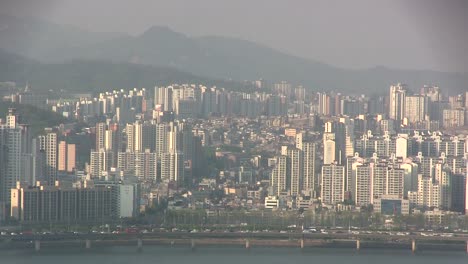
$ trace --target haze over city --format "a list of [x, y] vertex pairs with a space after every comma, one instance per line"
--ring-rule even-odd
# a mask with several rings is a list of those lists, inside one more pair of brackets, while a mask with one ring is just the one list
[[252, 1], [50, 0], [6, 0], [0, 2], [0, 259], [9, 263], [170, 263], [210, 264], [215, 263], [352, 263], [466, 263], [468, 248], [468, 44], [467, 1], [382, 0]]

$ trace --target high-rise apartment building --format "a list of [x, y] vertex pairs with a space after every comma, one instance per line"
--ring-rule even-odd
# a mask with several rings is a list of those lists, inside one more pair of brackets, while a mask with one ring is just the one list
[[125, 175], [129, 175], [138, 177], [141, 181], [156, 181], [157, 177], [157, 159], [156, 154], [148, 151], [143, 152], [118, 152], [118, 158], [117, 167], [122, 171], [123, 171]]
[[95, 135], [96, 139], [95, 144], [95, 148], [98, 152], [101, 149], [105, 149], [105, 143], [107, 126], [106, 123], [102, 123], [96, 123], [95, 130]]
[[169, 151], [169, 138], [168, 133], [169, 135], [169, 129], [167, 124], [163, 123], [158, 123], [160, 124], [156, 124], [156, 132], [155, 149], [158, 159], [162, 156], [160, 155]]
[[43, 153], [44, 157], [42, 166], [44, 167], [42, 178], [45, 181], [50, 185], [54, 185], [57, 178], [57, 133], [50, 132], [45, 135], [39, 136], [40, 146], [40, 151]]
[[155, 105], [161, 105], [162, 107], [161, 111], [172, 111], [173, 107], [172, 102], [173, 102], [172, 95], [172, 90], [173, 92], [172, 86], [168, 86], [170, 87], [155, 87], [155, 96], [154, 101]]
[[323, 153], [324, 157], [323, 160], [323, 164], [331, 164], [339, 159], [337, 159], [338, 154], [336, 143], [335, 133], [324, 133], [323, 138], [323, 149], [324, 149]]
[[17, 117], [12, 108], [6, 118], [6, 124], [0, 124], [0, 202], [4, 205], [8, 205], [10, 202], [10, 190], [15, 187], [17, 181], [22, 181], [27, 180], [23, 178], [22, 171], [21, 157], [22, 147], [21, 143], [22, 135], [17, 123]]
[[450, 168], [445, 164], [443, 164], [439, 163], [435, 165], [434, 172], [435, 172], [434, 179], [437, 184], [438, 182], [440, 194], [440, 205], [439, 205], [442, 209], [446, 209], [448, 210], [452, 208], [452, 190], [453, 186], [452, 181], [452, 172]]
[[69, 172], [67, 173], [73, 172], [76, 166], [76, 145], [74, 144], [69, 144], [65, 141], [60, 141], [58, 145], [58, 164], [57, 168], [59, 172]]
[[316, 174], [316, 147], [315, 143], [309, 142], [303, 142], [301, 148], [303, 152], [303, 185], [302, 189], [308, 191], [318, 191], [318, 182]]
[[319, 107], [318, 112], [319, 114], [327, 116], [331, 114], [331, 96], [326, 93], [319, 93], [317, 94], [318, 98], [318, 103]]
[[352, 171], [354, 178], [352, 191], [353, 195], [352, 198], [357, 206], [367, 206], [373, 202], [372, 191], [372, 168], [367, 164], [356, 164]]
[[67, 144], [67, 146], [66, 171], [70, 173], [71, 172], [73, 172], [76, 168], [76, 145], [74, 144]]
[[289, 172], [290, 178], [290, 195], [295, 196], [296, 196], [302, 193], [301, 192], [303, 184], [303, 155], [302, 151], [296, 148], [288, 148], [287, 153], [289, 164], [290, 174]]
[[90, 156], [90, 168], [88, 173], [90, 174], [92, 178], [97, 177], [106, 176], [112, 167], [114, 167], [114, 153], [110, 151], [107, 151], [103, 149], [99, 150], [101, 151], [91, 151]]
[[405, 99], [404, 114], [404, 118], [407, 118], [408, 122], [411, 123], [421, 122], [428, 119], [427, 117], [428, 111], [427, 112], [428, 102], [427, 97], [422, 95], [413, 95], [409, 96], [406, 96]]
[[138, 152], [142, 151], [142, 142], [143, 144], [142, 135], [143, 137], [142, 130], [142, 126], [141, 122], [138, 121], [133, 124], [127, 124], [125, 130], [127, 138], [127, 151], [132, 152]]
[[168, 152], [161, 155], [161, 164], [160, 162], [161, 170], [161, 180], [168, 182], [174, 182], [180, 185], [184, 183], [184, 174], [185, 170], [184, 165], [184, 160], [183, 153], [179, 152], [173, 153]]
[[276, 164], [271, 173], [270, 185], [272, 188], [272, 194], [275, 195], [279, 195], [279, 194], [287, 191], [289, 186], [288, 185], [288, 180], [289, 178], [287, 174], [288, 170], [288, 166], [287, 157], [286, 155], [283, 155], [276, 157]]
[[58, 145], [58, 164], [57, 168], [59, 172], [64, 171], [66, 171], [66, 166], [67, 158], [66, 153], [67, 155], [67, 143], [64, 141], [60, 141]]
[[345, 167], [340, 165], [332, 164], [322, 165], [321, 182], [321, 200], [323, 204], [327, 204], [331, 205], [343, 202], [345, 193]]
[[465, 125], [465, 109], [461, 108], [456, 108], [458, 109], [444, 109], [443, 112], [443, 126], [446, 128], [460, 127]]
[[399, 84], [390, 86], [389, 101], [389, 118], [395, 120], [403, 120], [405, 112], [405, 108], [407, 89], [406, 85], [398, 83]]

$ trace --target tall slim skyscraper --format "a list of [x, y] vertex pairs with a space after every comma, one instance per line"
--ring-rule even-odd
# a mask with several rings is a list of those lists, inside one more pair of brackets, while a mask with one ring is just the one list
[[105, 131], [104, 144], [104, 148], [108, 150], [112, 150], [115, 151], [118, 150], [113, 148], [115, 148], [114, 144], [115, 140], [115, 136], [116, 136], [114, 131], [109, 129]]
[[98, 152], [101, 149], [105, 149], [105, 140], [106, 134], [105, 134], [107, 127], [106, 123], [97, 123], [95, 127], [95, 133], [96, 139], [95, 148]]
[[407, 90], [407, 89], [406, 85], [398, 83], [399, 84], [390, 86], [389, 101], [389, 118], [391, 119], [398, 120], [402, 120], [404, 117], [405, 111], [404, 113], [405, 107], [405, 101]]
[[331, 164], [336, 161], [337, 161], [337, 148], [335, 138], [335, 134], [333, 133], [324, 133], [323, 144], [324, 151], [323, 153], [324, 157], [323, 160], [323, 164]]
[[161, 181], [174, 182], [178, 185], [181, 185], [184, 181], [184, 162], [183, 153], [178, 152], [174, 153], [165, 153], [161, 155]]
[[352, 199], [355, 201], [356, 193], [356, 187], [357, 183], [356, 174], [357, 166], [362, 166], [365, 162], [365, 160], [357, 154], [353, 155], [355, 156], [349, 157], [347, 158], [346, 163], [346, 188], [345, 188], [350, 194]]
[[354, 156], [354, 120], [347, 117], [342, 117], [339, 121], [334, 127], [334, 131], [336, 136], [336, 140], [338, 144], [337, 149], [338, 147], [339, 153], [339, 163], [343, 165], [346, 164], [347, 157]]
[[55, 133], [48, 133], [46, 136], [46, 150], [45, 148], [46, 154], [46, 178], [48, 181], [49, 185], [54, 185], [57, 178], [57, 134]]
[[169, 130], [168, 125], [164, 123], [159, 123], [161, 124], [156, 124], [156, 132], [155, 149], [158, 159], [162, 156], [160, 155], [169, 151], [169, 138], [168, 133], [169, 135]]
[[367, 164], [357, 164], [353, 169], [354, 180], [353, 193], [353, 197], [352, 197], [355, 202], [356, 206], [366, 206], [372, 203], [372, 174], [371, 172], [372, 168]]
[[302, 151], [296, 148], [288, 148], [287, 154], [288, 156], [289, 165], [290, 173], [289, 172], [290, 178], [290, 193], [292, 196], [296, 196], [300, 194], [302, 189], [303, 183], [303, 155]]
[[73, 172], [76, 168], [76, 145], [74, 144], [67, 144], [67, 162], [66, 171], [69, 172]]
[[331, 114], [331, 96], [326, 93], [317, 93], [319, 105], [319, 109], [318, 113], [322, 115], [326, 115], [327, 116]]
[[316, 147], [315, 143], [309, 142], [302, 142], [303, 160], [303, 173], [304, 177], [303, 182], [303, 190], [317, 191], [318, 185], [315, 172], [316, 168]]
[[403, 169], [397, 168], [389, 168], [387, 171], [386, 187], [386, 191], [385, 195], [392, 195], [397, 197], [401, 199], [404, 197], [404, 180], [405, 172]]
[[141, 152], [144, 152], [148, 150], [151, 152], [155, 152], [156, 132], [156, 124], [154, 123], [146, 122], [142, 124], [141, 131]]
[[452, 172], [449, 167], [445, 164], [437, 163], [434, 169], [435, 171], [435, 178], [434, 176], [435, 181], [439, 184], [440, 188], [440, 204], [442, 208], [447, 210], [451, 209], [452, 205]]
[[66, 171], [66, 165], [67, 159], [66, 155], [67, 153], [67, 143], [64, 141], [60, 141], [58, 145], [58, 168], [57, 166], [58, 171]]
[[21, 131], [16, 127], [16, 123], [12, 123], [15, 119], [10, 114], [7, 118], [7, 125], [0, 125], [0, 198], [4, 205], [10, 203], [10, 190], [15, 187], [17, 181], [22, 181], [21, 168]]
[[283, 155], [276, 157], [276, 164], [273, 170], [272, 171], [270, 181], [270, 185], [272, 188], [272, 195], [279, 195], [279, 194], [288, 190], [288, 179], [287, 170], [288, 172], [287, 156]]
[[134, 152], [138, 152], [142, 151], [142, 124], [138, 121], [133, 124], [127, 124], [125, 130], [127, 138], [127, 151]]

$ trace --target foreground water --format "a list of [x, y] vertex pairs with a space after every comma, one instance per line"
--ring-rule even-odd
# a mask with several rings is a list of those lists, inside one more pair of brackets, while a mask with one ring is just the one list
[[39, 253], [35, 253], [31, 250], [18, 250], [0, 251], [0, 263], [6, 263], [21, 264], [25, 263], [44, 264], [53, 264], [57, 263], [64, 264], [92, 264], [96, 263], [103, 264], [122, 264], [126, 263], [137, 264], [146, 264], [150, 263], [161, 264], [177, 264], [181, 263], [188, 264], [246, 264], [250, 263], [261, 264], [308, 263], [345, 264], [364, 264], [368, 263], [389, 264], [402, 264], [406, 263], [417, 264], [446, 263], [455, 264], [468, 262], [468, 257], [465, 252], [430, 251], [420, 252], [413, 254], [408, 250], [382, 250], [370, 249], [357, 252], [351, 249], [307, 249], [303, 250], [292, 248], [253, 248], [249, 250], [240, 248], [216, 247], [197, 248], [194, 252], [188, 248], [180, 247], [172, 247], [149, 246], [144, 248], [142, 252], [137, 253], [134, 247], [121, 247], [103, 248], [90, 251], [57, 248], [44, 250]]

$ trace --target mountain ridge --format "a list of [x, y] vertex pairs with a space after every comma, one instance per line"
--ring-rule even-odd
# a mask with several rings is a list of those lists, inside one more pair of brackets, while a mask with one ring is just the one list
[[[335, 67], [325, 63], [295, 56], [276, 50], [268, 46], [245, 40], [228, 37], [211, 36], [191, 37], [182, 33], [176, 32], [166, 26], [152, 26], [138, 36], [132, 36], [124, 34], [96, 38], [83, 44], [70, 46], [64, 44], [59, 47], [50, 46], [48, 50], [41, 50], [40, 54], [32, 54], [30, 50], [13, 49], [9, 46], [4, 47], [2, 31], [0, 31], [0, 48], [47, 63], [67, 63], [75, 59], [88, 60], [108, 61], [114, 63], [122, 63], [174, 68], [198, 76], [205, 76], [210, 79], [241, 81], [263, 78], [271, 82], [288, 81], [296, 85], [301, 84], [310, 89], [317, 90], [337, 90], [354, 93], [379, 92], [386, 92], [390, 84], [401, 82], [408, 84], [411, 89], [416, 90], [426, 84], [439, 86], [444, 90], [452, 94], [466, 91], [468, 84], [468, 73], [451, 73], [421, 70], [400, 70], [380, 66], [367, 69], [348, 69]], [[52, 34], [55, 39], [65, 38], [70, 33], [54, 30]], [[75, 36], [77, 40], [88, 33], [81, 32]], [[11, 37], [22, 39], [27, 32]]]

